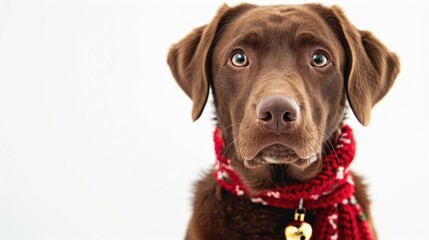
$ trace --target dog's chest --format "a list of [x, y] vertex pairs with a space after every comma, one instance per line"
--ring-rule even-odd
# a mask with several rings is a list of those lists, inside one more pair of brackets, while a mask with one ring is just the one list
[[[294, 214], [294, 210], [289, 210], [264, 206], [260, 204], [256, 204], [245, 198], [240, 198], [232, 195], [215, 184], [213, 185], [210, 178], [204, 178], [198, 185], [208, 181], [213, 188], [201, 188], [197, 191], [194, 206], [194, 212], [198, 212], [196, 222], [199, 229], [205, 229], [203, 239], [284, 239], [284, 231], [286, 226], [293, 221]], [[307, 222], [313, 223], [315, 216], [313, 212], [307, 212], [306, 219]]]

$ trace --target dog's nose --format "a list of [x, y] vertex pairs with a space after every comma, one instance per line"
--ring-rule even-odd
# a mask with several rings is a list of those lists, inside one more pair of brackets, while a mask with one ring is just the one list
[[276, 134], [280, 134], [288, 131], [296, 120], [299, 118], [300, 112], [299, 107], [297, 103], [293, 98], [285, 96], [270, 96], [262, 99], [256, 108], [256, 114], [259, 120], [262, 124], [266, 130], [272, 132]]

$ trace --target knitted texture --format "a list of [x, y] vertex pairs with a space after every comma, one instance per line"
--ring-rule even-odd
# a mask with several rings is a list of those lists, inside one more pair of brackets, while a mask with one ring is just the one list
[[331, 151], [323, 160], [323, 165], [322, 170], [316, 178], [304, 183], [289, 184], [281, 188], [272, 189], [264, 191], [256, 195], [251, 195], [236, 172], [231, 166], [231, 160], [227, 158], [223, 155], [223, 140], [222, 140], [220, 131], [217, 127], [214, 132], [214, 137], [216, 157], [216, 161], [214, 167], [214, 177], [220, 186], [236, 196], [243, 197], [248, 197], [254, 203], [288, 209], [297, 209], [301, 198], [304, 200], [304, 207], [308, 210], [316, 210], [316, 221], [313, 225], [313, 233], [312, 240], [325, 240], [329, 239], [348, 240], [369, 240], [373, 239], [362, 211], [354, 196], [354, 184], [349, 167], [354, 157], [356, 148], [352, 130], [349, 126], [345, 125], [340, 130], [340, 137], [336, 149]]

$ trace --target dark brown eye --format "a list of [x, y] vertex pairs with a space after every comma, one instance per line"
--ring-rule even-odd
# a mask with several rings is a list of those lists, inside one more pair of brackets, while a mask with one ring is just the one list
[[328, 58], [323, 54], [321, 53], [317, 53], [313, 55], [311, 61], [311, 65], [315, 67], [319, 67], [320, 68], [326, 66], [329, 62]]
[[237, 67], [243, 67], [248, 65], [248, 59], [245, 53], [241, 52], [238, 52], [234, 54], [231, 59], [232, 64]]

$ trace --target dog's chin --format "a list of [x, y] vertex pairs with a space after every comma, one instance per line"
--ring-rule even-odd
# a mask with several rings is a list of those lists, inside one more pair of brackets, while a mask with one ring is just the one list
[[303, 156], [299, 156], [294, 150], [284, 145], [280, 144], [273, 144], [263, 149], [258, 153], [254, 159], [249, 160], [245, 160], [245, 166], [249, 168], [253, 168], [258, 167], [265, 164], [277, 164], [291, 165], [299, 169], [304, 170], [313, 163], [317, 161], [317, 153], [315, 152]]

